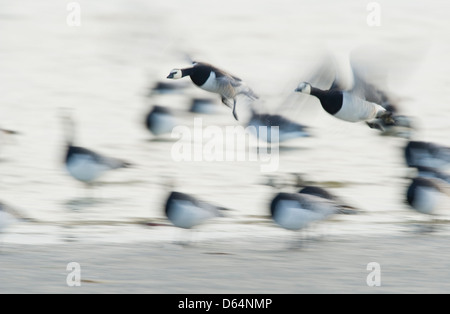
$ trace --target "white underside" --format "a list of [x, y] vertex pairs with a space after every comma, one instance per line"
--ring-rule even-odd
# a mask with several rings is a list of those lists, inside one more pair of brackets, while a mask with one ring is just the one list
[[74, 154], [70, 159], [66, 166], [68, 171], [75, 179], [88, 183], [93, 181], [99, 178], [106, 171], [112, 169], [107, 165], [96, 162], [92, 157], [82, 154]]
[[306, 227], [313, 222], [325, 219], [335, 211], [331, 206], [327, 205], [323, 205], [322, 210], [314, 211], [307, 209], [302, 208], [298, 202], [293, 200], [286, 200], [278, 202], [276, 210], [273, 218], [276, 223], [282, 227], [289, 230], [298, 230]]
[[425, 214], [435, 214], [438, 208], [442, 198], [442, 194], [434, 189], [425, 187], [417, 187], [415, 193], [415, 198], [413, 204], [413, 208], [419, 212]]
[[219, 216], [214, 211], [210, 210], [194, 205], [190, 201], [176, 200], [177, 201], [172, 201], [170, 215], [169, 219], [176, 227], [189, 229], [206, 221], [206, 220]]
[[385, 112], [385, 109], [379, 105], [374, 103], [368, 102], [349, 93], [343, 93], [343, 104], [341, 108], [334, 116], [337, 118], [350, 122], [356, 122], [365, 121], [373, 119], [377, 117], [379, 113]]
[[[215, 93], [219, 94], [227, 99], [235, 99], [236, 95], [244, 91], [245, 89], [243, 85], [232, 79], [227, 77], [221, 77], [217, 78], [215, 73], [211, 72], [209, 77], [203, 85], [199, 86], [204, 90]], [[231, 100], [230, 106], [233, 104]]]
[[207, 91], [213, 92], [217, 93], [219, 88], [217, 83], [216, 81], [216, 77], [215, 72], [212, 71], [210, 74], [209, 78], [207, 80], [201, 87], [203, 89]]
[[155, 135], [159, 135], [172, 132], [173, 129], [176, 125], [176, 119], [172, 116], [168, 114], [159, 113], [155, 113], [150, 116], [151, 129], [149, 130]]

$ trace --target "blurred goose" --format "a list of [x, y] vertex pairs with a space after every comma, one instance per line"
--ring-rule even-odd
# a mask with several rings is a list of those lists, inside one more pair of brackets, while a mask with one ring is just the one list
[[185, 84], [177, 84], [165, 82], [156, 82], [150, 90], [148, 96], [162, 95], [166, 95], [175, 94], [179, 93], [187, 87]]
[[148, 130], [153, 134], [157, 136], [168, 133], [171, 133], [173, 129], [178, 123], [176, 118], [170, 109], [162, 106], [154, 105], [147, 115], [145, 119], [145, 125]]
[[450, 147], [445, 146], [438, 144], [430, 142], [422, 141], [409, 141], [404, 150], [405, 161], [409, 167], [416, 167], [421, 166], [433, 168], [437, 169], [446, 167], [450, 165]]
[[415, 119], [412, 117], [399, 113], [398, 105], [396, 104], [397, 100], [391, 95], [375, 86], [374, 84], [369, 83], [361, 78], [358, 74], [354, 74], [356, 80], [360, 86], [359, 89], [362, 89], [366, 100], [379, 104], [388, 111], [391, 115], [390, 119], [378, 118], [374, 119], [371, 121], [366, 121], [366, 124], [371, 128], [381, 130], [381, 135], [408, 138], [410, 138], [417, 127]]
[[[251, 117], [246, 126], [250, 126], [249, 130], [253, 135], [259, 139], [269, 143], [273, 142], [274, 140], [278, 142], [283, 142], [291, 139], [303, 137], [310, 137], [311, 135], [308, 130], [308, 128], [304, 125], [291, 120], [280, 115], [275, 114], [275, 115], [264, 113], [266, 114], [259, 114], [254, 112]], [[272, 127], [278, 127], [278, 139], [275, 139], [275, 134], [272, 134]]]
[[436, 180], [431, 178], [419, 177], [414, 177], [411, 181], [406, 193], [406, 201], [409, 206], [413, 209], [421, 213], [430, 215], [437, 214], [444, 200], [446, 189], [440, 182]]
[[165, 215], [173, 225], [179, 228], [190, 229], [205, 222], [210, 219], [224, 216], [222, 212], [225, 208], [218, 207], [205, 202], [201, 201], [194, 197], [184, 193], [172, 191], [167, 199], [165, 206]]
[[343, 214], [355, 214], [359, 212], [356, 208], [347, 204], [342, 199], [325, 189], [321, 187], [315, 186], [306, 186], [301, 189], [300, 189], [299, 193], [304, 194], [312, 195], [326, 199], [335, 203], [335, 204], [338, 208], [338, 212], [336, 213]]
[[[362, 46], [352, 51], [350, 58], [350, 65], [353, 82], [352, 91], [362, 97], [366, 100], [380, 105], [392, 114], [391, 119], [383, 119], [379, 118], [366, 122], [369, 127], [380, 130], [382, 135], [399, 137], [410, 138], [417, 127], [415, 119], [412, 117], [401, 113], [399, 107], [402, 98], [395, 95], [388, 88], [388, 79], [394, 76], [405, 76], [407, 72], [404, 68], [397, 68], [398, 64], [412, 56], [412, 51], [400, 52], [404, 49], [399, 49], [395, 52], [386, 50], [386, 51], [379, 50], [380, 53], [372, 56], [373, 50], [369, 47]], [[408, 61], [408, 72], [420, 61], [416, 59], [413, 63], [412, 60]], [[401, 82], [407, 81], [407, 77], [402, 77]]]
[[181, 69], [173, 69], [167, 77], [169, 79], [180, 79], [184, 77], [189, 76], [194, 84], [204, 90], [215, 93], [220, 95], [223, 103], [232, 109], [233, 115], [237, 121], [238, 117], [236, 111], [236, 106], [237, 96], [241, 94], [246, 96], [252, 100], [259, 98], [241, 79], [222, 70], [208, 63], [197, 62], [193, 62], [193, 65], [189, 67]]
[[392, 123], [391, 113], [381, 106], [375, 103], [366, 100], [356, 95], [351, 92], [338, 89], [323, 90], [312, 86], [306, 82], [301, 82], [294, 91], [314, 96], [318, 98], [324, 110], [331, 115], [341, 120], [352, 122], [361, 122], [380, 118], [387, 121], [387, 123]]
[[92, 184], [96, 180], [105, 173], [111, 170], [130, 167], [131, 164], [123, 160], [105, 156], [91, 150], [84, 148], [85, 147], [74, 146], [74, 122], [70, 116], [62, 116], [65, 123], [66, 131], [66, 144], [65, 165], [68, 172], [72, 177], [88, 185]]
[[317, 196], [304, 193], [287, 193], [281, 192], [275, 196], [270, 205], [270, 210], [271, 216], [275, 223], [285, 229], [292, 230], [299, 230], [305, 228], [314, 222], [324, 220], [337, 213], [338, 213], [339, 209], [334, 202]]
[[[367, 53], [362, 53], [357, 49], [350, 55], [350, 80], [345, 81], [341, 76], [336, 69], [336, 63], [330, 56], [323, 62], [326, 66], [326, 70], [321, 70], [327, 74], [321, 74], [324, 82], [316, 81], [315, 84], [321, 85], [321, 88], [309, 82], [301, 82], [295, 91], [315, 96], [318, 98], [324, 110], [335, 117], [345, 121], [354, 122], [364, 121], [369, 127], [380, 130], [382, 135], [410, 138], [416, 127], [414, 119], [411, 117], [400, 113], [398, 107], [399, 98], [387, 92], [386, 83], [388, 73], [394, 69], [377, 64], [377, 68], [373, 68], [373, 60], [367, 58]], [[330, 76], [335, 78], [330, 85], [329, 81]]]
[[439, 170], [434, 168], [422, 166], [416, 166], [417, 172], [417, 176], [421, 177], [439, 179], [448, 183], [450, 183], [450, 175]]
[[192, 99], [191, 103], [190, 112], [195, 113], [209, 114], [216, 113], [218, 108], [218, 106], [216, 103], [215, 99], [205, 98], [200, 98], [196, 97]]

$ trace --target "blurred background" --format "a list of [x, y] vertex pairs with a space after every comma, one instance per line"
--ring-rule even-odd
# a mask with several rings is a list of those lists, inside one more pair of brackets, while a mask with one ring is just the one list
[[[268, 217], [270, 200], [281, 189], [266, 185], [270, 177], [291, 184], [291, 173], [299, 173], [304, 180], [329, 189], [363, 211], [360, 215], [340, 217], [325, 223], [328, 233], [342, 236], [410, 232], [424, 217], [410, 209], [404, 202], [410, 173], [404, 161], [403, 150], [407, 143], [405, 138], [381, 136], [379, 132], [362, 124], [345, 123], [330, 116], [315, 102], [305, 104], [304, 97], [293, 92], [298, 83], [306, 79], [323, 54], [332, 54], [346, 66], [350, 52], [359, 47], [371, 47], [367, 62], [380, 51], [394, 51], [390, 63], [381, 65], [389, 69], [388, 88], [403, 99], [400, 110], [418, 119], [418, 128], [413, 139], [449, 145], [449, 122], [450, 23], [448, 19], [448, 4], [444, 1], [377, 1], [380, 8], [380, 25], [368, 25], [368, 2], [298, 1], [281, 0], [253, 1], [144, 1], [77, 1], [80, 10], [80, 26], [68, 26], [68, 2], [52, 0], [40, 1], [13, 0], [0, 2], [0, 127], [19, 132], [10, 136], [2, 136], [0, 150], [0, 199], [36, 220], [36, 223], [15, 222], [3, 235], [3, 243], [40, 244], [91, 241], [97, 242], [172, 241], [178, 234], [166, 219], [163, 211], [165, 199], [172, 188], [218, 205], [232, 209], [228, 218], [202, 226], [200, 236], [208, 239], [239, 237], [275, 237], [289, 232], [274, 225]], [[212, 125], [222, 127], [240, 125], [217, 96], [195, 88], [188, 77], [180, 81], [184, 88], [176, 94], [161, 94], [150, 91], [157, 82], [165, 81], [171, 69], [190, 65], [189, 58], [211, 63], [240, 77], [260, 96], [259, 104], [273, 113], [288, 99], [294, 104], [295, 119], [311, 128], [311, 137], [291, 140], [281, 146], [278, 172], [269, 174], [260, 172], [260, 163], [252, 161], [230, 162], [174, 161], [170, 153], [175, 141], [169, 135], [155, 136], [145, 126], [146, 115], [155, 104], [171, 109], [177, 116], [179, 124], [192, 127], [195, 117], [202, 117], [203, 126]], [[70, 177], [64, 166], [65, 146], [64, 128], [60, 115], [60, 109], [69, 109], [75, 122], [75, 144], [131, 162], [134, 167], [107, 173], [92, 190]], [[215, 106], [212, 113], [190, 112], [190, 106], [195, 97], [211, 98]], [[297, 187], [287, 186], [283, 190], [296, 191]], [[448, 225], [439, 232], [449, 232]]]

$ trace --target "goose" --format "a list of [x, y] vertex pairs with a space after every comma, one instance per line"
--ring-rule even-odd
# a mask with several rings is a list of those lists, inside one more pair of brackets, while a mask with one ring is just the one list
[[[252, 134], [259, 139], [264, 141], [270, 143], [274, 141], [274, 136], [272, 133], [272, 127], [278, 127], [278, 139], [276, 139], [279, 143], [296, 138], [305, 137], [310, 137], [311, 133], [309, 132], [308, 127], [300, 123], [291, 120], [281, 115], [264, 113], [261, 114], [254, 112], [246, 125], [250, 127], [249, 129]], [[261, 128], [263, 128], [264, 132]]]
[[404, 151], [404, 155], [406, 163], [409, 167], [416, 167], [421, 166], [433, 168], [437, 169], [446, 167], [450, 165], [450, 147], [431, 142], [423, 141], [412, 141], [411, 139], [405, 147]]
[[406, 194], [406, 201], [410, 208], [418, 212], [429, 215], [433, 215], [437, 214], [440, 209], [444, 201], [444, 197], [446, 193], [446, 187], [439, 181], [431, 178], [419, 177], [414, 177], [411, 181], [407, 189]]
[[194, 97], [191, 101], [191, 105], [189, 111], [193, 113], [212, 114], [217, 112], [218, 106], [216, 103], [215, 99], [207, 98]]
[[214, 93], [219, 94], [223, 103], [228, 107], [232, 108], [232, 112], [235, 119], [238, 120], [236, 109], [237, 96], [241, 94], [247, 96], [249, 99], [254, 100], [259, 98], [241, 79], [233, 75], [210, 64], [201, 62], [193, 62], [192, 66], [185, 68], [171, 70], [167, 78], [170, 79], [180, 79], [184, 77], [189, 76], [194, 84], [203, 90]]
[[417, 172], [417, 176], [421, 177], [439, 179], [444, 181], [448, 183], [450, 183], [450, 175], [439, 170], [434, 168], [423, 166], [416, 166]]
[[343, 214], [356, 214], [360, 211], [354, 207], [349, 205], [336, 195], [325, 189], [321, 187], [315, 186], [306, 186], [302, 188], [301, 188], [298, 193], [312, 195], [326, 199], [335, 203], [335, 204], [338, 208], [338, 212], [336, 213]]
[[172, 224], [178, 228], [189, 229], [206, 222], [207, 220], [219, 217], [224, 217], [223, 211], [227, 209], [220, 207], [218, 207], [200, 200], [190, 195], [176, 191], [172, 191], [167, 198], [164, 211], [165, 215]]
[[292, 193], [280, 192], [272, 199], [270, 206], [270, 213], [273, 220], [276, 224], [287, 230], [298, 230], [303, 229], [310, 225], [311, 223], [324, 220], [337, 213], [339, 210], [338, 206], [332, 201], [323, 198], [318, 196], [304, 193]]
[[305, 81], [298, 85], [294, 91], [314, 96], [318, 98], [324, 110], [331, 115], [341, 120], [352, 122], [365, 122], [369, 127], [380, 130], [382, 135], [395, 136], [409, 138], [416, 127], [414, 119], [411, 117], [400, 113], [398, 106], [399, 98], [393, 96], [391, 92], [388, 92], [386, 87], [387, 75], [390, 69], [384, 69], [383, 65], [375, 69], [370, 69], [371, 62], [367, 61], [366, 58], [361, 58], [361, 54], [357, 50], [352, 52], [349, 59], [350, 63], [350, 74], [351, 78], [347, 81], [341, 78], [341, 74], [337, 70], [335, 59], [327, 55], [325, 60], [321, 62], [320, 79], [311, 84], [311, 82]]
[[392, 93], [388, 92], [386, 87], [382, 88], [375, 83], [371, 82], [360, 73], [361, 71], [356, 65], [352, 65], [352, 71], [355, 84], [353, 90], [357, 90], [359, 95], [361, 95], [367, 101], [378, 104], [384, 108], [387, 112], [387, 115], [365, 122], [369, 127], [381, 131], [381, 135], [388, 136], [400, 137], [409, 139], [417, 129], [415, 118], [401, 113], [398, 104], [400, 100], [399, 97], [395, 97]]
[[310, 95], [318, 98], [324, 110], [331, 115], [341, 120], [349, 122], [363, 122], [380, 118], [385, 120], [389, 123], [393, 123], [392, 114], [380, 105], [366, 100], [348, 91], [341, 90], [336, 88], [324, 90], [314, 87], [309, 82], [301, 82], [294, 91]]
[[156, 82], [150, 89], [148, 96], [151, 97], [157, 95], [167, 95], [178, 94], [186, 88], [186, 84], [176, 84], [165, 82], [159, 81], [161, 82]]
[[[411, 56], [410, 50], [404, 54], [398, 55], [401, 50], [400, 48], [395, 54], [391, 51], [381, 51], [375, 56], [369, 57], [373, 50], [368, 47], [362, 46], [352, 51], [350, 58], [350, 67], [353, 80], [352, 92], [356, 93], [366, 100], [380, 105], [391, 113], [391, 118], [386, 119], [378, 118], [371, 121], [366, 121], [367, 125], [372, 128], [381, 131], [380, 135], [406, 138], [410, 138], [417, 129], [417, 123], [416, 119], [401, 112], [399, 104], [403, 99], [393, 93], [388, 87], [388, 79], [393, 76], [404, 75], [405, 71], [404, 68], [398, 70], [397, 65]], [[414, 66], [412, 64], [408, 68], [410, 71]], [[403, 82], [408, 78], [404, 78], [400, 80]], [[418, 59], [413, 64], [417, 64]]]
[[146, 116], [145, 121], [145, 126], [153, 135], [157, 136], [168, 133], [172, 132], [173, 128], [178, 124], [177, 119], [169, 108], [163, 107], [164, 106], [155, 105], [151, 109]]
[[88, 186], [92, 185], [96, 180], [107, 172], [111, 170], [130, 167], [131, 163], [119, 159], [103, 155], [86, 148], [74, 145], [74, 122], [72, 118], [68, 116], [63, 116], [64, 125], [66, 129], [66, 151], [64, 161], [68, 173], [75, 179], [84, 183]]

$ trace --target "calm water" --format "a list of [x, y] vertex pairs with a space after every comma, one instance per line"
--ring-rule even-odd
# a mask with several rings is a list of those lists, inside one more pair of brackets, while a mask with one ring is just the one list
[[[406, 143], [404, 139], [383, 137], [363, 124], [348, 124], [327, 116], [316, 103], [304, 104], [302, 96], [291, 94], [314, 63], [316, 54], [327, 50], [344, 59], [352, 48], [371, 43], [373, 53], [388, 47], [401, 48], [399, 56], [391, 65], [393, 71], [388, 83], [404, 100], [401, 106], [405, 113], [417, 117], [420, 127], [416, 138], [449, 145], [450, 88], [450, 27], [447, 2], [441, 1], [411, 3], [407, 1], [381, 1], [381, 26], [368, 27], [366, 2], [350, 1], [344, 5], [328, 1], [309, 2], [289, 1], [228, 1], [225, 5], [207, 1], [78, 1], [81, 8], [81, 27], [71, 27], [66, 24], [66, 2], [48, 0], [39, 2], [10, 0], [0, 3], [0, 124], [22, 134], [2, 139], [0, 154], [0, 175], [1, 200], [25, 212], [40, 222], [14, 224], [3, 239], [7, 243], [52, 243], [64, 241], [121, 241], [173, 239], [178, 234], [174, 228], [145, 225], [150, 222], [164, 224], [163, 207], [169, 182], [179, 190], [231, 209], [230, 217], [201, 227], [200, 237], [276, 236], [287, 233], [267, 221], [268, 204], [277, 190], [263, 184], [267, 179], [258, 162], [175, 162], [170, 155], [174, 140], [156, 140], [143, 126], [144, 116], [152, 105], [159, 104], [176, 109], [182, 125], [192, 126], [196, 117], [201, 117], [203, 125], [238, 126], [228, 109], [218, 103], [218, 114], [204, 115], [187, 113], [191, 96], [211, 96], [195, 87], [180, 95], [146, 97], [149, 87], [166, 77], [171, 69], [188, 65], [186, 55], [215, 64], [243, 78], [261, 97], [260, 105], [273, 110], [288, 97], [294, 104], [295, 119], [310, 126], [313, 137], [286, 142], [280, 150], [279, 169], [274, 175], [284, 177], [291, 172], [302, 173], [306, 179], [331, 188], [338, 195], [365, 212], [361, 215], [340, 217], [325, 224], [326, 232], [344, 235], [411, 231], [416, 223], [425, 218], [409, 210], [403, 202], [407, 179], [401, 150]], [[62, 163], [64, 136], [59, 114], [61, 108], [71, 108], [77, 124], [76, 144], [133, 162], [134, 168], [108, 173], [100, 186], [89, 192], [66, 173]], [[444, 224], [441, 233], [450, 229]]]

